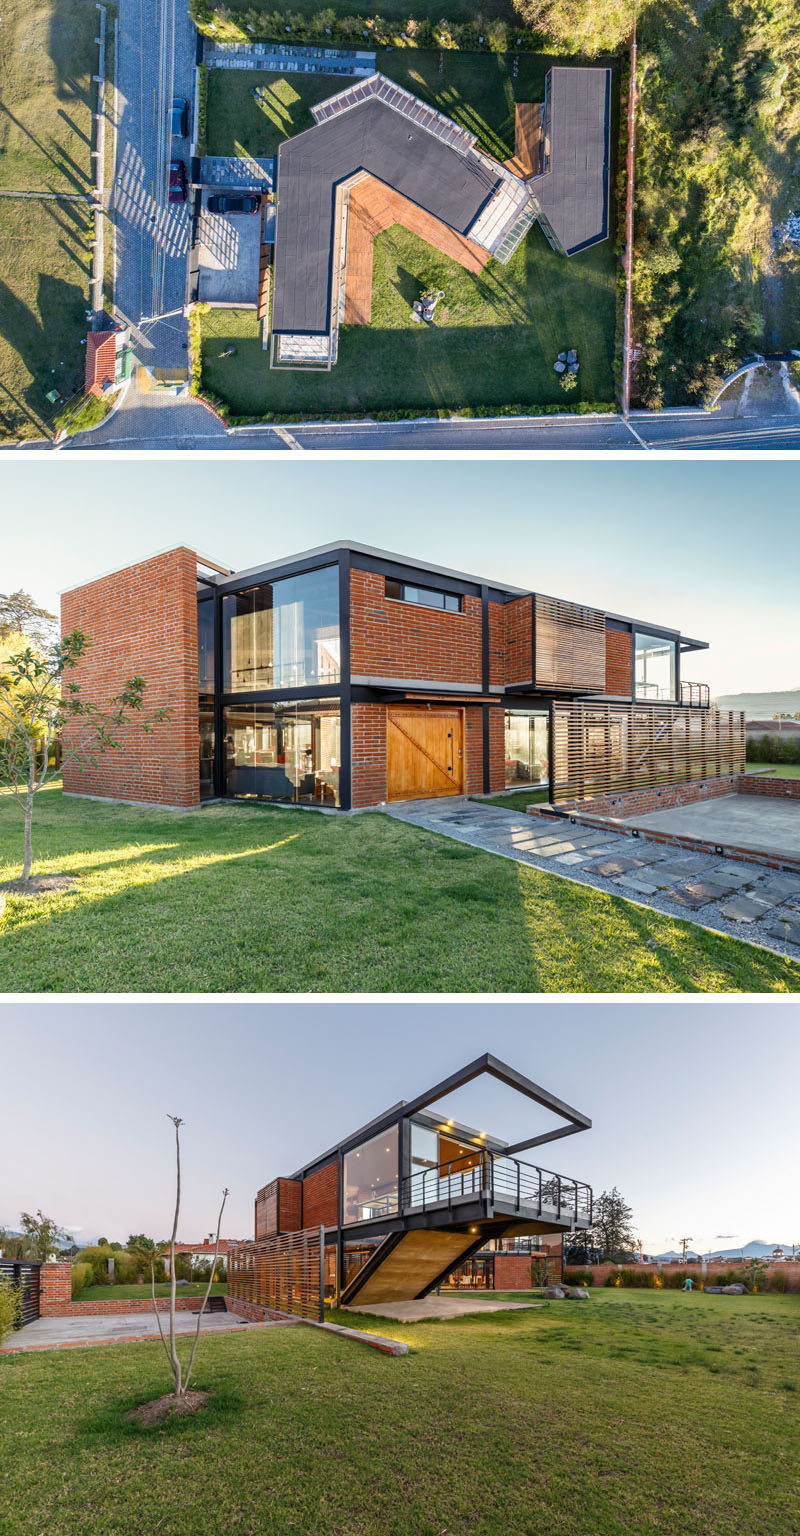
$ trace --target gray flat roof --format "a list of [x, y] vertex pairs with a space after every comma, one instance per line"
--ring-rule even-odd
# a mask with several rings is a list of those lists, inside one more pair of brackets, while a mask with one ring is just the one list
[[496, 177], [476, 153], [457, 151], [375, 96], [283, 143], [278, 150], [277, 219], [273, 289], [272, 324], [273, 332], [327, 334], [330, 328], [331, 276], [336, 185], [363, 169], [463, 235], [501, 183], [500, 166]]
[[609, 230], [609, 187], [611, 80], [611, 69], [591, 67], [553, 66], [550, 72], [550, 159], [548, 172], [528, 183], [543, 212], [568, 255], [606, 238]]

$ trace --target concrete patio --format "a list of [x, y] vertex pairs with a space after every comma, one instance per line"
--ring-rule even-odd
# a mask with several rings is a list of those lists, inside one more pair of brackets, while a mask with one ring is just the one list
[[624, 825], [692, 837], [729, 846], [786, 857], [800, 858], [800, 800], [759, 797], [755, 795], [734, 794], [700, 801], [688, 805], [637, 816], [624, 818]]
[[477, 1296], [473, 1294], [455, 1294], [443, 1296], [433, 1295], [420, 1299], [347, 1307], [342, 1310], [354, 1313], [367, 1314], [405, 1322], [416, 1322], [424, 1320], [445, 1320], [471, 1315], [511, 1310], [544, 1308], [547, 1304], [542, 1302], [496, 1300], [487, 1295]]
[[[158, 1328], [153, 1314], [133, 1313], [117, 1313], [80, 1317], [42, 1317], [7, 1337], [1, 1353], [118, 1343], [159, 1338]], [[216, 1334], [256, 1328], [291, 1326], [295, 1320], [252, 1323], [231, 1313], [204, 1313], [201, 1324], [201, 1334]], [[197, 1314], [189, 1311], [176, 1312], [176, 1333], [180, 1336], [193, 1334], [197, 1324]], [[160, 1313], [162, 1326], [168, 1333], [169, 1315]]]

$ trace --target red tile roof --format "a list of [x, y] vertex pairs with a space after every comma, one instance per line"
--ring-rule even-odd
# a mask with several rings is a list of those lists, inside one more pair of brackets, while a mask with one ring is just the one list
[[85, 367], [85, 395], [102, 396], [105, 386], [115, 382], [118, 331], [114, 331], [90, 332], [87, 337]]

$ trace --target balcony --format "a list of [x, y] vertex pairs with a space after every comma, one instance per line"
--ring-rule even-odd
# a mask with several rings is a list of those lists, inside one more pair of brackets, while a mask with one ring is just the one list
[[696, 683], [682, 680], [680, 686], [680, 704], [687, 707], [708, 709], [710, 705], [709, 684]]
[[520, 1219], [576, 1228], [590, 1226], [592, 1218], [592, 1189], [587, 1185], [512, 1157], [484, 1150], [476, 1154], [466, 1154], [441, 1167], [421, 1170], [403, 1180], [401, 1186], [401, 1211], [404, 1217], [425, 1212], [440, 1217], [447, 1213], [452, 1220], [471, 1219], [470, 1208], [480, 1205], [483, 1219], [492, 1216], [516, 1216]]

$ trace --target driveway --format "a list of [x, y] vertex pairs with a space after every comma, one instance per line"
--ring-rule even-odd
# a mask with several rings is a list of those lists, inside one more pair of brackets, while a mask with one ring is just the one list
[[[22, 1352], [35, 1349], [48, 1349], [159, 1339], [158, 1327], [152, 1313], [121, 1313], [67, 1318], [46, 1317], [38, 1319], [7, 1338], [1, 1352]], [[294, 1319], [278, 1322], [252, 1323], [231, 1313], [204, 1313], [201, 1323], [201, 1333], [222, 1333], [247, 1329], [294, 1325]], [[193, 1334], [197, 1325], [197, 1313], [179, 1310], [176, 1314], [176, 1334], [181, 1335]], [[160, 1313], [161, 1322], [166, 1332], [169, 1327], [169, 1313]]]
[[207, 206], [208, 194], [204, 194], [198, 237], [199, 301], [215, 304], [257, 304], [258, 297], [261, 243], [260, 239], [262, 215], [211, 213]]
[[170, 137], [170, 109], [173, 95], [185, 98], [192, 109], [196, 39], [185, 0], [120, 0], [117, 75], [117, 110], [119, 122], [115, 180], [111, 202], [115, 236], [116, 259], [115, 308], [117, 315], [133, 326], [132, 339], [137, 359], [151, 368], [187, 368], [188, 329], [184, 314], [190, 234], [190, 203], [168, 203], [168, 166], [170, 159], [182, 159], [188, 178], [190, 138], [179, 140]]
[[460, 797], [396, 803], [386, 808], [389, 815], [489, 852], [631, 900], [669, 916], [691, 920], [706, 928], [752, 942], [800, 962], [800, 875], [781, 874], [758, 864], [669, 848], [640, 838], [634, 843], [629, 837], [520, 813]]

